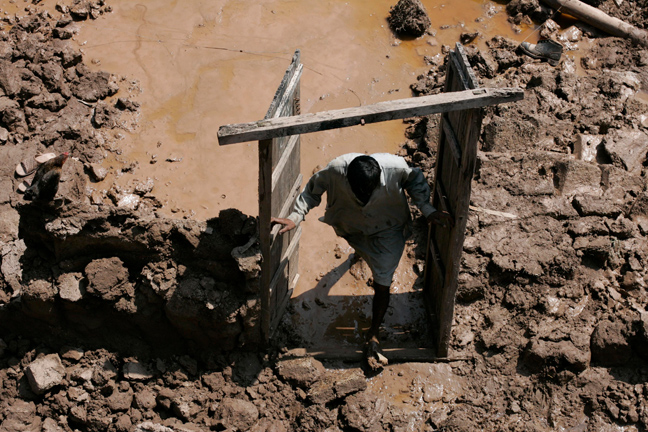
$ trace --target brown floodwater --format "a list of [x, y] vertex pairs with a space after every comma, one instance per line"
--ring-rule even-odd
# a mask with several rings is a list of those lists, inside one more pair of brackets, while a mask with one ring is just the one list
[[[301, 105], [303, 114], [356, 106], [412, 96], [408, 86], [429, 69], [422, 57], [440, 55], [443, 44], [453, 46], [463, 32], [481, 32], [480, 45], [497, 34], [521, 41], [534, 36], [531, 28], [517, 35], [507, 21], [504, 5], [486, 0], [422, 0], [432, 20], [433, 33], [413, 40], [398, 40], [388, 28], [386, 18], [395, 0], [272, 0], [156, 1], [109, 0], [114, 12], [81, 24], [74, 39], [92, 68], [125, 77], [119, 96], [131, 96], [141, 104], [137, 127], [131, 131], [115, 130], [113, 144], [121, 150], [118, 160], [138, 162], [134, 172], [118, 176], [111, 174], [99, 187], [152, 178], [156, 184], [152, 193], [164, 203], [163, 215], [182, 214], [203, 220], [217, 216], [221, 209], [235, 207], [250, 215], [257, 215], [257, 142], [219, 147], [216, 135], [220, 125], [262, 120], [294, 51], [300, 49], [304, 71], [301, 82]], [[294, 294], [294, 320], [303, 336], [318, 346], [330, 341], [357, 344], [369, 323], [372, 290], [348, 273], [350, 247], [335, 235], [332, 229], [317, 221], [324, 209], [315, 209], [306, 219], [300, 249], [300, 278]], [[333, 158], [347, 152], [396, 152], [404, 140], [402, 120], [303, 135], [301, 166], [305, 179]], [[415, 325], [424, 315], [411, 259], [404, 257], [395, 277], [392, 305], [385, 322], [386, 333], [396, 346], [406, 340], [416, 346], [425, 333]], [[106, 160], [106, 167], [118, 168], [119, 164], [113, 155]], [[343, 252], [339, 259], [333, 252], [336, 247]]]

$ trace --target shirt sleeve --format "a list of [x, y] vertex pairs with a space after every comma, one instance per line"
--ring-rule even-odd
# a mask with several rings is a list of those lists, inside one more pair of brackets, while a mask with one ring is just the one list
[[426, 218], [437, 210], [430, 204], [430, 188], [420, 168], [410, 168], [404, 172], [405, 180], [402, 184], [402, 186], [407, 192], [413, 202]]
[[318, 206], [321, 202], [322, 194], [327, 191], [329, 182], [327, 168], [318, 172], [312, 176], [299, 196], [297, 197], [293, 211], [287, 218], [291, 220], [298, 226], [305, 219], [305, 215], [313, 208]]

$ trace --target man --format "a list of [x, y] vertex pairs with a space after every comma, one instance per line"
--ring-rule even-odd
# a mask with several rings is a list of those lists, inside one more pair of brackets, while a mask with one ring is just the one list
[[371, 326], [367, 333], [366, 357], [371, 369], [378, 369], [386, 363], [386, 359], [379, 351], [379, 329], [389, 304], [390, 288], [393, 276], [403, 252], [406, 239], [410, 233], [411, 218], [405, 190], [413, 202], [430, 222], [444, 226], [453, 224], [449, 213], [437, 211], [429, 202], [430, 188], [419, 168], [410, 168], [402, 157], [384, 153], [374, 154], [370, 156], [357, 153], [350, 153], [338, 157], [329, 163], [327, 167], [313, 175], [296, 201], [294, 211], [286, 218], [272, 218], [271, 222], [283, 225], [280, 234], [291, 230], [301, 223], [309, 211], [320, 204], [322, 193], [327, 192], [327, 205], [325, 215], [321, 220], [334, 228], [336, 234], [344, 238], [367, 263], [372, 270], [374, 294]]

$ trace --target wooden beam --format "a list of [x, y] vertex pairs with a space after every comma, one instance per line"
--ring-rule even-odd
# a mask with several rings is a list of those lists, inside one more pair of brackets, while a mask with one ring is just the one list
[[523, 99], [524, 93], [521, 88], [482, 88], [413, 98], [381, 102], [365, 106], [327, 111], [318, 113], [268, 119], [248, 123], [224, 125], [219, 128], [218, 137], [220, 145], [259, 140], [264, 140], [279, 137], [320, 131], [371, 123], [421, 116], [450, 111], [478, 108], [485, 106], [515, 101]]
[[[435, 350], [428, 348], [383, 348], [382, 352], [388, 359], [390, 363], [405, 362], [438, 362], [449, 363], [459, 361], [471, 361], [475, 359], [469, 357], [458, 357], [454, 358], [448, 357], [439, 357], [435, 354]], [[281, 360], [305, 357], [313, 357], [322, 360], [331, 360], [362, 361], [364, 357], [363, 351], [359, 349], [351, 347], [345, 348], [299, 348], [293, 349], [281, 355]]]

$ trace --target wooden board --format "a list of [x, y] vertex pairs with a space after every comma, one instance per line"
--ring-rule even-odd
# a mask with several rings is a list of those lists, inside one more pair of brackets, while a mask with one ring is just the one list
[[[437, 357], [444, 358], [448, 356], [456, 293], [470, 200], [472, 179], [476, 162], [477, 147], [481, 128], [482, 111], [480, 107], [473, 106], [466, 109], [447, 112], [442, 115], [442, 125], [439, 137], [436, 172], [432, 196], [432, 204], [438, 209], [446, 211], [455, 219], [453, 229], [439, 227], [432, 225], [429, 230], [425, 273], [424, 291], [427, 308], [431, 323]], [[473, 91], [479, 87], [461, 44], [457, 44], [455, 50], [450, 52], [445, 92], [450, 93]]]
[[328, 111], [317, 113], [283, 117], [269, 118], [255, 122], [220, 126], [218, 134], [219, 145], [224, 145], [242, 142], [274, 138], [365, 124], [452, 111], [470, 109], [522, 99], [524, 95], [523, 90], [518, 88], [486, 88], [482, 89], [473, 89], [420, 97], [381, 102], [375, 104], [359, 107]]
[[[261, 329], [264, 340], [268, 343], [286, 307], [297, 277], [298, 257], [298, 247], [301, 230], [295, 230], [283, 235], [277, 235], [279, 228], [271, 228], [270, 221], [272, 217], [286, 217], [292, 208], [301, 186], [300, 161], [300, 136], [296, 135], [270, 138], [259, 141], [259, 230], [261, 251], [263, 258], [261, 273]], [[300, 80], [303, 66], [300, 62], [300, 52], [296, 51], [292, 61], [282, 80], [266, 115], [266, 119], [275, 119], [299, 114]]]

